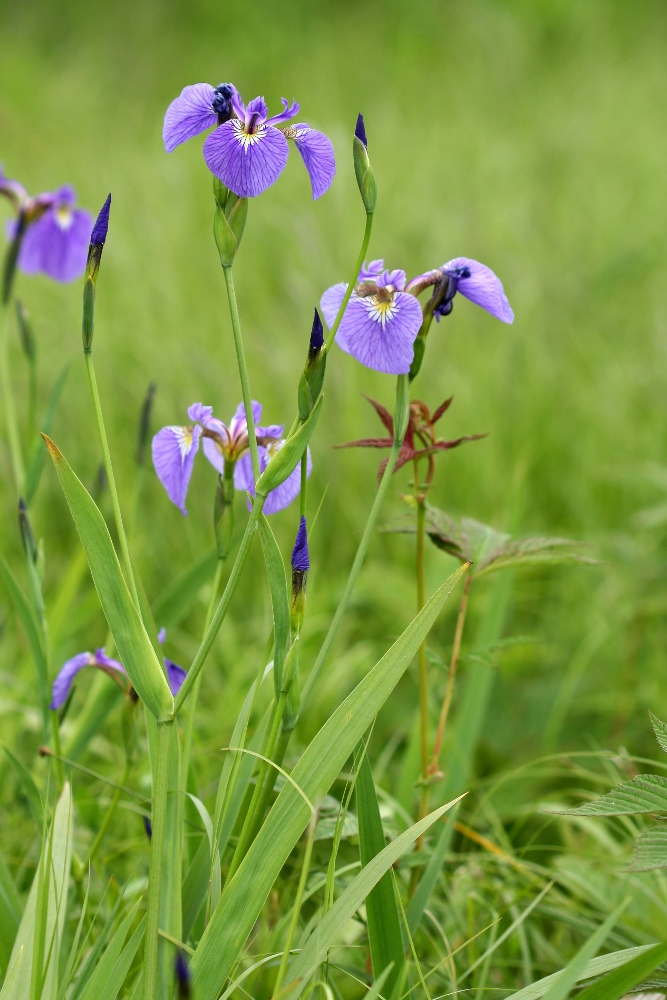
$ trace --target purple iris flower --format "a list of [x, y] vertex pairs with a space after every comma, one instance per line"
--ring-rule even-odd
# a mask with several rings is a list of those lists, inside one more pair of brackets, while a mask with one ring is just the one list
[[306, 520], [305, 516], [302, 516], [300, 522], [291, 558], [292, 569], [301, 572], [306, 572], [310, 569], [308, 544]]
[[[422, 310], [415, 296], [405, 291], [407, 274], [402, 270], [384, 270], [384, 260], [375, 260], [363, 266], [359, 274], [359, 282], [352, 293], [336, 335], [338, 345], [367, 367], [388, 374], [404, 374], [409, 371], [413, 356], [413, 344], [422, 323]], [[321, 298], [321, 307], [328, 326], [332, 326], [347, 289], [346, 283], [339, 283], [328, 289]]]
[[[103, 648], [98, 648], [93, 655], [89, 652], [79, 653], [65, 663], [54, 680], [52, 688], [52, 700], [50, 706], [51, 710], [57, 710], [64, 704], [70, 692], [74, 680], [79, 671], [87, 667], [92, 666], [102, 670], [109, 674], [127, 693], [130, 687], [125, 670], [121, 662], [106, 655]], [[181, 667], [165, 657], [165, 666], [169, 685], [172, 695], [176, 695], [181, 686], [186, 675], [186, 671]], [[166, 632], [163, 628], [158, 635], [159, 643], [163, 643], [166, 637]]]
[[30, 197], [20, 183], [7, 179], [0, 170], [0, 192], [11, 200], [17, 212], [17, 218], [9, 222], [7, 229], [8, 236], [12, 241], [18, 234], [21, 240], [17, 265], [27, 274], [43, 273], [55, 280], [62, 282], [69, 282], [80, 276], [85, 269], [92, 227], [92, 219], [88, 211], [75, 207], [76, 197], [73, 187], [66, 185], [54, 192]]
[[473, 259], [465, 257], [456, 257], [439, 268], [418, 276], [409, 283], [406, 290], [417, 295], [428, 286], [436, 284], [444, 275], [448, 275], [449, 281], [445, 296], [435, 312], [436, 320], [451, 313], [455, 293], [459, 293], [503, 322], [510, 324], [514, 321], [514, 314], [503, 288], [501, 281], [489, 267]]
[[[202, 438], [204, 455], [219, 474], [223, 474], [225, 462], [233, 464], [235, 489], [254, 495], [255, 491], [244, 404], [240, 403], [229, 425], [214, 417], [212, 407], [196, 403], [189, 407], [188, 416], [193, 423], [185, 426], [172, 425], [163, 428], [153, 437], [152, 452], [155, 470], [170, 499], [186, 515], [185, 502], [195, 457]], [[271, 457], [283, 444], [283, 425], [258, 426], [262, 411], [261, 404], [253, 400], [252, 407], [255, 422], [261, 473]], [[300, 466], [280, 485], [268, 494], [263, 513], [272, 514], [288, 506], [300, 492]], [[308, 476], [312, 468], [312, 463], [308, 452]]]
[[269, 118], [267, 105], [262, 97], [254, 98], [246, 107], [233, 84], [221, 84], [216, 88], [204, 82], [184, 87], [180, 95], [169, 105], [164, 119], [163, 140], [168, 153], [181, 143], [210, 128], [214, 129], [204, 142], [203, 154], [210, 171], [239, 197], [255, 197], [272, 185], [284, 169], [288, 156], [288, 138], [294, 141], [310, 176], [313, 198], [317, 199], [329, 188], [336, 171], [333, 147], [328, 137], [304, 123], [280, 127], [298, 115], [301, 106], [296, 102], [290, 104], [283, 98], [283, 112]]
[[[457, 291], [502, 321], [511, 324], [514, 316], [500, 281], [491, 269], [473, 259], [458, 257], [437, 269], [422, 274], [407, 283], [403, 270], [384, 271], [384, 261], [380, 259], [363, 265], [336, 335], [337, 344], [367, 367], [391, 374], [404, 374], [409, 372], [413, 356], [413, 344], [422, 323], [422, 311], [416, 297], [426, 288], [436, 284], [446, 274], [449, 280], [445, 296], [436, 310], [436, 319], [451, 312], [453, 298]], [[327, 323], [331, 328], [348, 287], [340, 283], [329, 288], [322, 296], [321, 307]]]

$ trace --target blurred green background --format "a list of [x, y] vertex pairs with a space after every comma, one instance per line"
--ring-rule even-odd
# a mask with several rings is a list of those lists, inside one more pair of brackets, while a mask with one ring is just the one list
[[[327, 285], [347, 278], [361, 238], [363, 218], [351, 163], [351, 137], [358, 111], [364, 111], [380, 197], [370, 254], [413, 275], [463, 253], [484, 261], [501, 276], [517, 319], [507, 328], [459, 297], [451, 317], [432, 330], [416, 393], [433, 407], [454, 393], [454, 404], [441, 425], [443, 436], [486, 431], [489, 437], [443, 457], [432, 499], [444, 508], [527, 534], [559, 534], [589, 542], [602, 564], [517, 573], [504, 636], [531, 635], [540, 643], [509, 648], [500, 658], [478, 758], [480, 774], [525, 762], [546, 749], [627, 745], [633, 753], [653, 748], [645, 709], [665, 712], [666, 515], [637, 513], [665, 503], [667, 313], [664, 80], [667, 9], [661, 0], [567, 2], [560, 0], [262, 2], [6, 2], [1, 3], [0, 152], [7, 173], [35, 192], [70, 183], [93, 214], [113, 191], [111, 228], [98, 288], [95, 357], [117, 476], [126, 512], [133, 506], [138, 411], [149, 381], [157, 382], [153, 428], [184, 421], [191, 401], [210, 403], [224, 420], [241, 399], [223, 283], [212, 235], [211, 183], [198, 138], [167, 156], [160, 141], [163, 111], [186, 83], [233, 80], [246, 99], [262, 93], [274, 110], [282, 96], [301, 102], [301, 119], [329, 134], [337, 151], [338, 173], [330, 193], [313, 204], [306, 172], [294, 151], [281, 180], [252, 205], [235, 274], [253, 391], [268, 422], [291, 422], [313, 309]], [[336, 443], [378, 433], [379, 425], [362, 392], [393, 405], [393, 383], [335, 349], [330, 359], [324, 411], [314, 443], [310, 514], [323, 504], [314, 530], [304, 669], [308, 669], [334, 608], [372, 499], [377, 463], [374, 453], [331, 450]], [[320, 690], [300, 724], [305, 738], [413, 616], [414, 556], [410, 538], [377, 536]], [[18, 287], [38, 330], [41, 402], [64, 364], [71, 368], [52, 434], [84, 482], [93, 483], [100, 457], [80, 347], [81, 285], [57, 286], [41, 278], [21, 278]], [[212, 545], [213, 470], [198, 460], [184, 520], [148, 469], [135, 518], [133, 547], [151, 597]], [[205, 676], [199, 739], [215, 747], [227, 735], [267, 637], [270, 611], [258, 547]], [[1, 595], [5, 730], [35, 731], [32, 668], [5, 594]], [[47, 553], [47, 592], [54, 598], [79, 541], [50, 467], [32, 516]], [[104, 642], [105, 624], [85, 583], [73, 604], [55, 656], [58, 660]], [[378, 748], [393, 734], [410, 734], [417, 679], [409, 675], [379, 721]], [[205, 588], [197, 607], [170, 633], [168, 652], [186, 667], [196, 648], [206, 599]], [[7, 470], [2, 477], [3, 549], [20, 566], [13, 489]], [[452, 570], [452, 560], [429, 548], [427, 572], [431, 591]], [[432, 650], [446, 658], [453, 627], [453, 605], [433, 633]], [[272, 521], [287, 554], [297, 525], [293, 508]], [[409, 473], [397, 475], [385, 519], [400, 513]], [[489, 592], [480, 585], [468, 637], [469, 650]], [[11, 364], [23, 398], [24, 367], [16, 337]], [[442, 691], [444, 677], [434, 665], [433, 686]], [[82, 679], [72, 715], [90, 683]]]

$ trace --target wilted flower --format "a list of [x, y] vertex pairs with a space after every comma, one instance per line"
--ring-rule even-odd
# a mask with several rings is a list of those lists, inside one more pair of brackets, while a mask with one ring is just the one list
[[[123, 689], [128, 694], [130, 690], [130, 684], [123, 666], [121, 662], [106, 655], [103, 648], [99, 648], [93, 653], [87, 652], [79, 653], [65, 663], [55, 678], [52, 688], [52, 700], [50, 706], [51, 710], [57, 710], [63, 705], [69, 694], [74, 680], [79, 671], [90, 666], [98, 668], [109, 674]], [[172, 695], [176, 695], [181, 686], [186, 675], [186, 671], [181, 667], [166, 657], [164, 661], [167, 674], [167, 678]], [[166, 637], [166, 632], [163, 628], [158, 635], [158, 640], [162, 644]]]
[[216, 88], [208, 84], [200, 83], [185, 87], [181, 93], [169, 106], [164, 118], [163, 137], [166, 150], [170, 152], [183, 142], [210, 128], [215, 128], [204, 142], [203, 154], [210, 171], [239, 197], [255, 197], [272, 185], [284, 169], [288, 155], [288, 139], [292, 139], [300, 153], [310, 176], [313, 198], [318, 198], [328, 189], [335, 174], [335, 160], [332, 144], [324, 134], [303, 123], [279, 127], [299, 114], [300, 106], [282, 99], [283, 112], [268, 118], [268, 109], [263, 97], [254, 98], [246, 107], [233, 84], [221, 84]]
[[[512, 323], [514, 316], [500, 281], [488, 267], [472, 259], [459, 257], [406, 283], [406, 274], [403, 270], [385, 271], [382, 258], [363, 265], [336, 335], [338, 346], [369, 368], [391, 374], [405, 374], [409, 372], [413, 356], [413, 345], [422, 323], [422, 311], [416, 298], [423, 290], [447, 278], [443, 296], [435, 311], [437, 319], [451, 312], [453, 298], [457, 291], [506, 323]], [[347, 289], [346, 283], [339, 283], [329, 288], [322, 296], [321, 307], [328, 325], [333, 324]]]
[[[185, 502], [194, 461], [202, 436], [204, 454], [219, 474], [223, 474], [225, 463], [233, 464], [235, 489], [254, 495], [255, 488], [249, 449], [247, 425], [244, 404], [240, 403], [229, 425], [214, 417], [212, 407], [196, 403], [189, 407], [188, 415], [193, 423], [183, 426], [172, 425], [163, 428], [153, 437], [152, 448], [154, 468], [171, 501], [186, 515]], [[281, 485], [269, 493], [263, 510], [267, 514], [274, 513], [288, 506], [300, 492], [300, 470], [298, 466]], [[272, 454], [283, 446], [283, 425], [269, 425], [265, 427], [255, 426], [260, 464], [260, 473], [264, 471]], [[261, 417], [262, 405], [253, 400], [253, 416], [257, 426]], [[308, 475], [312, 466], [309, 453], [308, 458]]]
[[10, 240], [20, 239], [17, 265], [26, 273], [32, 274], [41, 272], [57, 281], [68, 282], [80, 276], [85, 269], [92, 226], [92, 219], [88, 212], [75, 206], [76, 196], [73, 187], [66, 185], [51, 193], [46, 193], [31, 197], [20, 184], [7, 178], [0, 172], [0, 193], [9, 198], [17, 212], [17, 218], [9, 222], [7, 229]]
[[[453, 397], [449, 397], [432, 414], [426, 404], [420, 400], [414, 400], [410, 403], [408, 424], [403, 442], [393, 471], [395, 472], [410, 461], [425, 457], [429, 457], [429, 469], [425, 481], [428, 485], [432, 479], [434, 468], [434, 457], [437, 453], [454, 448], [465, 442], [480, 439], [486, 435], [481, 434], [467, 435], [451, 440], [437, 439], [435, 425], [450, 407]], [[373, 398], [366, 396], [388, 431], [388, 437], [361, 439], [335, 446], [339, 448], [360, 447], [367, 447], [384, 449], [392, 447], [394, 438], [394, 427], [392, 415], [385, 407]], [[382, 475], [387, 463], [385, 458], [378, 470], [378, 480]]]

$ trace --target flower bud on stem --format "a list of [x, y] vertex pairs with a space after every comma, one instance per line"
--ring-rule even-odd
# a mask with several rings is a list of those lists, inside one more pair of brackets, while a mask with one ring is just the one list
[[377, 186], [374, 174], [368, 155], [368, 146], [363, 115], [359, 113], [353, 140], [353, 154], [355, 174], [363, 203], [367, 213], [372, 215], [375, 211], [377, 199]]

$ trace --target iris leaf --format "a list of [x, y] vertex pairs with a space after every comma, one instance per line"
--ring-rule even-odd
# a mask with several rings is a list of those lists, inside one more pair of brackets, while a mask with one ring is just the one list
[[282, 681], [282, 666], [290, 641], [290, 616], [287, 592], [285, 569], [280, 549], [266, 517], [262, 515], [259, 521], [259, 530], [269, 582], [271, 595], [274, 627], [274, 665], [273, 669], [276, 698], [279, 697]]

